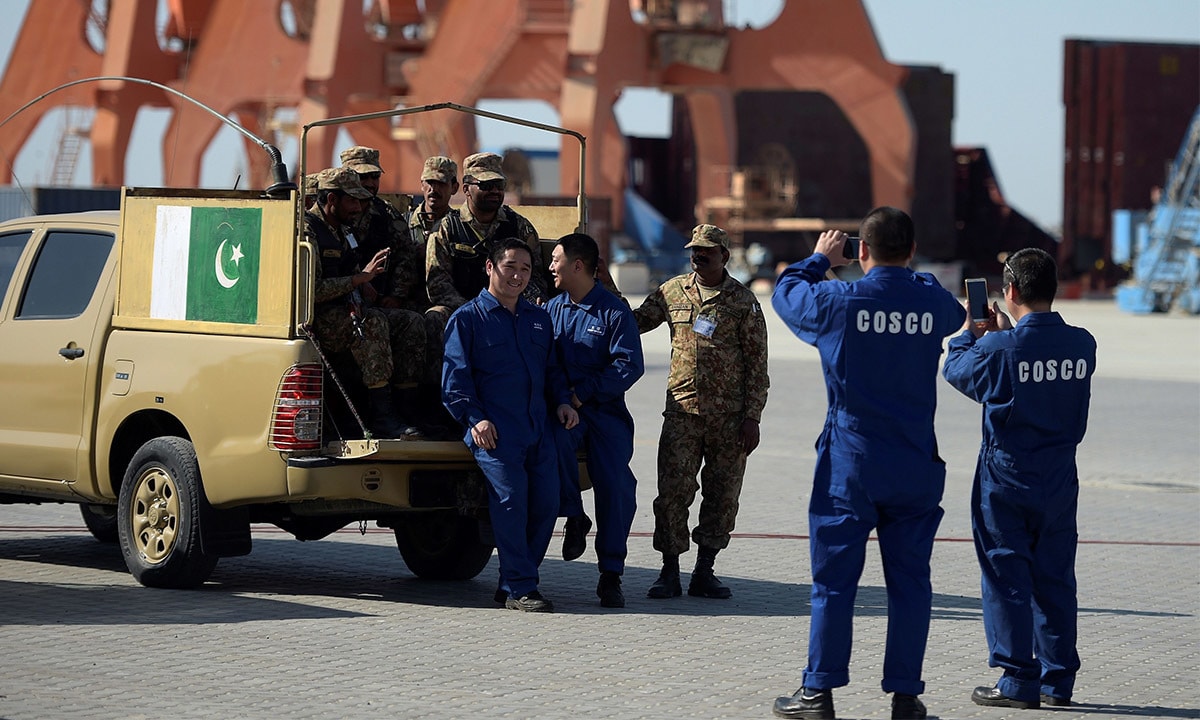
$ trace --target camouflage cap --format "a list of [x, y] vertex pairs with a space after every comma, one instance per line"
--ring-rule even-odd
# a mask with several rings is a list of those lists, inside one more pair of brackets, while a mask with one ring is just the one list
[[355, 198], [362, 200], [371, 199], [372, 194], [361, 185], [357, 172], [348, 167], [332, 168], [321, 171], [318, 175], [317, 186], [319, 190], [339, 190]]
[[340, 154], [340, 159], [343, 167], [348, 167], [361, 174], [384, 172], [380, 166], [380, 150], [361, 146], [355, 146], [344, 150]]
[[502, 159], [500, 155], [488, 152], [472, 154], [464, 159], [463, 176], [464, 181], [469, 178], [482, 182], [493, 180], [506, 180], [502, 170]]
[[304, 176], [303, 191], [306, 194], [315, 194], [317, 190], [318, 186], [319, 173], [311, 173]]
[[433, 156], [425, 159], [423, 170], [421, 176], [421, 181], [432, 180], [448, 183], [454, 182], [457, 178], [457, 166], [455, 162], [449, 158], [444, 156]]
[[684, 246], [685, 248], [696, 247], [719, 247], [729, 250], [729, 241], [727, 233], [719, 227], [709, 224], [700, 224], [693, 229], [691, 241]]

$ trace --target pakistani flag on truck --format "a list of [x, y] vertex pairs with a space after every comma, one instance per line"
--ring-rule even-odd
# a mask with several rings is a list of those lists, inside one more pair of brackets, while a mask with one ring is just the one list
[[154, 318], [252, 324], [257, 321], [262, 211], [258, 208], [202, 207], [161, 205], [156, 208], [156, 218], [150, 315]]

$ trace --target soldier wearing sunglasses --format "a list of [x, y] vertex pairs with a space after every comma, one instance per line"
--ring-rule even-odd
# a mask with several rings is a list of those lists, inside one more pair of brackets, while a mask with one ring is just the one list
[[501, 157], [494, 153], [477, 153], [464, 158], [462, 186], [467, 200], [458, 213], [449, 213], [429, 236], [426, 247], [426, 276], [429, 299], [446, 317], [469, 299], [475, 297], [487, 284], [486, 261], [492, 250], [502, 240], [513, 237], [524, 242], [530, 249], [534, 270], [524, 296], [533, 303], [542, 304], [547, 298], [547, 266], [542, 260], [537, 231], [529, 221], [504, 204], [506, 180], [501, 167]]

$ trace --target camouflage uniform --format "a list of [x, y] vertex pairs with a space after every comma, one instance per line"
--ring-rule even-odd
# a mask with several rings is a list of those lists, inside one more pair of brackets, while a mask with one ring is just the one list
[[[524, 294], [532, 303], [542, 303], [548, 298], [547, 289], [548, 265], [542, 261], [539, 238], [536, 230], [530, 222], [506, 205], [500, 207], [494, 220], [486, 225], [474, 218], [468, 203], [456, 212], [450, 212], [429, 236], [426, 249], [426, 278], [429, 297], [433, 305], [443, 307], [447, 316], [488, 285], [484, 265], [493, 245], [499, 240], [512, 237], [522, 240], [529, 246], [532, 257], [533, 270], [529, 284]], [[472, 179], [481, 182], [505, 179], [500, 168], [501, 157], [493, 153], [477, 153], [464, 160], [464, 182]]]
[[[371, 281], [377, 297], [369, 302], [386, 317], [394, 347], [403, 347], [406, 352], [394, 354], [392, 384], [404, 386], [419, 382], [427, 373], [427, 341], [421, 311], [414, 312], [402, 302], [388, 303], [385, 298], [399, 296], [396, 280], [396, 267], [405, 258], [414, 255], [413, 242], [405, 216], [394, 204], [377, 196], [372, 196], [355, 224], [354, 233], [360, 244], [358, 252], [361, 261], [366, 261], [382, 249], [389, 248], [388, 270]], [[340, 155], [343, 166], [359, 174], [384, 172], [379, 164], [379, 150], [356, 145], [345, 150]]]
[[[305, 214], [305, 230], [307, 239], [319, 248], [320, 262], [315, 263], [314, 332], [324, 347], [331, 352], [349, 351], [359, 368], [365, 385], [369, 388], [384, 387], [390, 382], [412, 382], [404, 377], [405, 369], [398, 373], [394, 358], [405, 358], [411, 351], [407, 342], [412, 332], [402, 324], [392, 326], [386, 314], [378, 309], [364, 307], [352, 282], [352, 277], [362, 265], [363, 260], [352, 231], [325, 217], [321, 207]], [[340, 189], [356, 197], [361, 193], [371, 197], [358, 183], [355, 175], [352, 185], [338, 172], [322, 175], [320, 189]], [[421, 332], [419, 362], [424, 363], [424, 336]], [[352, 314], [356, 310], [359, 318], [360, 336]]]
[[658, 456], [658, 495], [654, 502], [655, 522], [654, 548], [666, 554], [678, 555], [688, 550], [688, 513], [698, 488], [702, 494], [698, 523], [690, 538], [699, 546], [718, 550], [727, 547], [735, 521], [747, 456], [738, 440], [743, 419], [761, 420], [768, 389], [766, 323], [754, 293], [727, 274], [718, 288], [702, 296], [697, 274], [692, 273], [668, 280], [634, 311], [639, 330], [644, 333], [668, 321], [673, 342], [665, 411]]

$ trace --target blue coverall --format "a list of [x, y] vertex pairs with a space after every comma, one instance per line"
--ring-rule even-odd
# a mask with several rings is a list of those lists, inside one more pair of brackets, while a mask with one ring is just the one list
[[[464, 439], [489, 483], [489, 509], [500, 562], [500, 589], [518, 598], [538, 589], [538, 567], [546, 554], [556, 521], [559, 502], [559, 480], [553, 434], [546, 431], [548, 400], [555, 406], [569, 402], [570, 394], [554, 351], [552, 323], [546, 311], [521, 298], [514, 313], [508, 311], [486, 289], [451, 315], [446, 328], [442, 381], [443, 402], [450, 414], [467, 428]], [[478, 447], [469, 429], [486, 418], [497, 428], [496, 448], [489, 450]]]
[[1006, 697], [1035, 702], [1041, 693], [1069, 700], [1080, 663], [1076, 648], [1077, 602], [1074, 563], [1076, 554], [1078, 482], [1075, 451], [1085, 434], [1096, 355], [1096, 341], [1086, 330], [1066, 325], [1056, 311], [1025, 314], [1011, 331], [991, 332], [978, 339], [968, 330], [951, 339], [943, 371], [946, 380], [963, 394], [983, 404], [982, 442], [974, 480], [971, 509], [975, 545], [982, 572], [982, 600], [990, 666], [1004, 669], [997, 686]]
[[627, 549], [627, 541], [636, 508], [636, 479], [629, 466], [633, 453], [634, 422], [625, 404], [624, 395], [645, 372], [639, 331], [633, 313], [622, 300], [598, 284], [576, 305], [565, 291], [550, 300], [546, 307], [552, 319], [559, 361], [567, 376], [567, 382], [582, 405], [578, 409], [580, 424], [568, 431], [560, 424], [554, 424], [562, 484], [560, 514], [569, 517], [583, 513], [579, 481], [577, 449], [586, 442], [588, 474], [593, 487], [597, 521], [596, 546], [599, 571], [623, 573]]
[[819, 350], [827, 389], [828, 411], [824, 428], [816, 443], [817, 459], [809, 513], [812, 582], [810, 640], [803, 686], [823, 690], [848, 685], [855, 599], [870, 530], [876, 528], [887, 587], [889, 615], [882, 684], [883, 691], [917, 695], [924, 691], [921, 673], [932, 604], [929, 562], [935, 533], [943, 513], [939, 505], [944, 490], [945, 466], [938, 454], [934, 430], [937, 370], [943, 339], [964, 325], [965, 309], [930, 275], [899, 267], [875, 266], [859, 282], [823, 281], [830, 264], [824, 255], [816, 254], [787, 268], [778, 279], [773, 298], [775, 311], [798, 337]]

